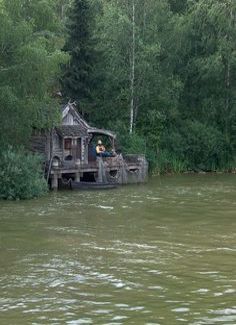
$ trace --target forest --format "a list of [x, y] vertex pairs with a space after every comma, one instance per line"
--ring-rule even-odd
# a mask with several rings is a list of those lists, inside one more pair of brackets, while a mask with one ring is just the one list
[[[79, 112], [92, 124], [115, 131], [118, 136], [118, 146], [125, 153], [144, 153], [149, 161], [150, 169], [152, 173], [211, 172], [220, 171], [231, 172], [235, 170], [236, 124], [236, 2], [232, 0], [50, 0], [0, 0], [0, 198], [34, 197], [42, 193], [46, 187], [40, 175], [40, 159], [27, 152], [32, 130], [50, 129], [59, 123], [60, 106], [69, 100], [76, 101]], [[24, 178], [20, 178], [24, 169]], [[28, 194], [26, 188], [30, 188]]]

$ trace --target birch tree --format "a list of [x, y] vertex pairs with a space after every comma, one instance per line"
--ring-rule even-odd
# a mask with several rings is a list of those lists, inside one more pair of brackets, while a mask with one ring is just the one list
[[[101, 105], [100, 101], [98, 106], [102, 105], [106, 115], [111, 117], [111, 119], [122, 121], [129, 133], [135, 132], [136, 125], [140, 125], [142, 119], [147, 117], [149, 109], [160, 110], [164, 107], [158, 107], [158, 102], [162, 96], [164, 89], [161, 84], [169, 83], [170, 89], [172, 89], [169, 76], [170, 71], [166, 68], [162, 71], [165, 64], [165, 60], [168, 50], [164, 42], [163, 33], [168, 33], [169, 20], [168, 7], [163, 1], [143, 0], [139, 0], [125, 1], [121, 0], [111, 2], [103, 0], [101, 13], [97, 19], [97, 31], [96, 36], [98, 40], [97, 50], [101, 55], [100, 63], [96, 67], [96, 76], [101, 87], [95, 95], [97, 103], [100, 98], [101, 91], [103, 93]], [[111, 108], [116, 105], [116, 110]]]

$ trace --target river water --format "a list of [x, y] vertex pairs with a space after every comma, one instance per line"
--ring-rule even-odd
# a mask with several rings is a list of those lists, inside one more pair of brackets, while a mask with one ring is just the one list
[[236, 175], [187, 175], [183, 176], [153, 177], [147, 184], [139, 186], [126, 186], [110, 191], [67, 191], [50, 194], [46, 197], [36, 200], [20, 202], [0, 202], [0, 324], [132, 324], [236, 324]]

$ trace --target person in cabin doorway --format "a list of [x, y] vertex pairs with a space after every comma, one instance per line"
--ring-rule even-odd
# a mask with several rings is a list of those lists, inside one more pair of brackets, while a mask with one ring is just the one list
[[96, 147], [96, 151], [97, 155], [102, 155], [102, 152], [103, 154], [106, 150], [104, 145], [103, 145], [101, 140], [98, 140], [97, 146]]
[[98, 140], [98, 142], [96, 148], [96, 152], [97, 156], [104, 157], [112, 157], [113, 155], [113, 154], [107, 151], [106, 150], [105, 146], [103, 145], [101, 140]]

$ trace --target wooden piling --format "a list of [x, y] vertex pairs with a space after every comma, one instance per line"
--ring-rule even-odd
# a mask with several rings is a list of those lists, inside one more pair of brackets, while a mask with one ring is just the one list
[[75, 173], [75, 180], [76, 182], [80, 182], [80, 172], [76, 172], [78, 173]]
[[51, 186], [52, 190], [57, 191], [58, 189], [58, 176], [56, 173], [52, 175], [52, 179]]

